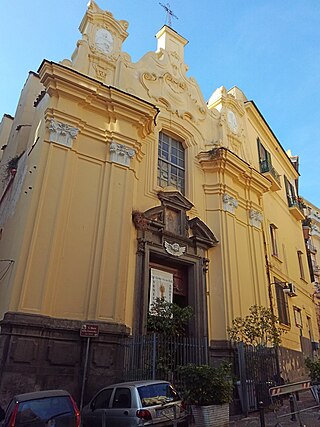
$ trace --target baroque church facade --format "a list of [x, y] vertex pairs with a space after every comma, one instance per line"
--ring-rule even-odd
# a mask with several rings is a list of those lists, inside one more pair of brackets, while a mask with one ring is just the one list
[[307, 254], [301, 222], [304, 218], [297, 191], [298, 171], [255, 104], [238, 88], [218, 88], [206, 103], [196, 81], [188, 76], [183, 56], [187, 40], [166, 25], [157, 34], [157, 48], [133, 64], [128, 53], [122, 51], [122, 44], [128, 35], [128, 23], [99, 8], [91, 0], [79, 28], [82, 35], [71, 58], [55, 63], [44, 59], [36, 73], [30, 73], [22, 91], [15, 117], [4, 116], [0, 130], [1, 144], [4, 148], [1, 165], [5, 175], [2, 183], [0, 209], [0, 258], [4, 273], [0, 285], [0, 343], [1, 365], [0, 386], [5, 397], [15, 389], [59, 388], [61, 384], [75, 395], [79, 394], [85, 342], [78, 334], [83, 322], [99, 324], [100, 335], [91, 344], [88, 384], [89, 393], [119, 378], [122, 337], [146, 333], [146, 318], [152, 299], [160, 295], [182, 306], [191, 305], [195, 311], [187, 332], [193, 337], [207, 337], [211, 357], [227, 354], [230, 348], [227, 330], [236, 316], [246, 316], [251, 305], [271, 306], [285, 332], [281, 349], [281, 369], [289, 379], [295, 380], [303, 376], [303, 357], [316, 349], [319, 338], [314, 300], [314, 288], [309, 275]]

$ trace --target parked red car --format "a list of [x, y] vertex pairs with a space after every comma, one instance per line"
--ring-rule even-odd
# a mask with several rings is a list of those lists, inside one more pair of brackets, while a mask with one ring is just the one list
[[0, 427], [80, 427], [80, 412], [73, 398], [67, 391], [61, 390], [50, 390], [46, 391], [42, 391], [22, 394], [14, 396], [10, 402], [7, 408], [3, 419], [0, 423]]

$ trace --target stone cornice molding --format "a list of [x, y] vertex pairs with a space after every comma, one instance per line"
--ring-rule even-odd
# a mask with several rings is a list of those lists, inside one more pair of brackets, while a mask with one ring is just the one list
[[207, 173], [216, 173], [228, 175], [235, 179], [245, 187], [250, 188], [257, 192], [259, 195], [269, 191], [271, 184], [269, 180], [234, 153], [224, 147], [220, 147], [209, 151], [199, 153], [197, 157], [202, 168]]
[[104, 115], [106, 121], [115, 121], [121, 119], [130, 123], [136, 128], [139, 136], [143, 139], [154, 130], [156, 117], [159, 112], [158, 108], [152, 104], [111, 86], [107, 86], [94, 79], [84, 75], [68, 67], [51, 62], [45, 61], [41, 65], [39, 71], [40, 78], [48, 93], [52, 97], [71, 99], [76, 103], [84, 108]]

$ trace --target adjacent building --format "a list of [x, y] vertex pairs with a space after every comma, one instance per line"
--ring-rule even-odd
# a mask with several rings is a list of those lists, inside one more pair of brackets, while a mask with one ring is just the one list
[[256, 105], [238, 88], [218, 88], [206, 103], [195, 79], [188, 77], [183, 55], [187, 40], [166, 25], [158, 32], [156, 51], [147, 53], [135, 64], [121, 47], [128, 34], [128, 23], [99, 8], [95, 1], [91, 1], [80, 25], [82, 37], [71, 57], [58, 63], [44, 60], [36, 73], [30, 73], [21, 94], [15, 117], [5, 117], [0, 132], [3, 154], [1, 163], [2, 181], [0, 212], [0, 311], [1, 323], [0, 346], [1, 361], [0, 387], [5, 397], [13, 390], [65, 387], [78, 396], [80, 392], [86, 344], [79, 331], [83, 322], [99, 324], [100, 336], [91, 342], [88, 383], [89, 393], [119, 377], [121, 370], [122, 339], [128, 335], [145, 333], [147, 313], [154, 298], [162, 296], [182, 306], [191, 305], [195, 313], [187, 331], [192, 337], [207, 337], [211, 356], [220, 356], [231, 350], [227, 330], [235, 316], [246, 316], [251, 305], [271, 307], [285, 331], [281, 351], [282, 370], [289, 379], [302, 378], [304, 356], [312, 352], [319, 340], [313, 287], [308, 268], [308, 259], [302, 227], [304, 216], [297, 189], [299, 174], [294, 163], [284, 150]]

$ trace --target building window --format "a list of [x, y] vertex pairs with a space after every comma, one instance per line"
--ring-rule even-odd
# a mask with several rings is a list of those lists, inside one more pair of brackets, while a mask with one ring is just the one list
[[290, 324], [289, 319], [287, 296], [283, 291], [283, 285], [280, 283], [275, 282], [276, 297], [277, 303], [278, 312], [278, 316], [280, 323], [287, 325], [289, 325]]
[[177, 188], [183, 195], [185, 191], [185, 152], [182, 143], [165, 134], [160, 132], [159, 136], [158, 157], [158, 186], [163, 187], [172, 186]]
[[265, 149], [261, 142], [259, 138], [257, 138], [257, 141], [259, 158], [260, 172], [262, 173], [270, 171], [271, 166], [272, 168], [271, 161], [271, 156], [269, 152]]
[[270, 228], [271, 243], [272, 255], [279, 257], [277, 242], [277, 228], [273, 223], [272, 225], [271, 223]]
[[296, 326], [302, 329], [303, 325], [302, 320], [302, 314], [301, 309], [297, 307], [293, 307], [294, 315], [295, 322]]
[[296, 194], [294, 185], [290, 183], [288, 179], [284, 175], [284, 180], [285, 184], [287, 199], [289, 208], [290, 207], [295, 206], [298, 204]]
[[308, 330], [309, 338], [311, 342], [314, 341], [313, 337], [313, 333], [312, 324], [311, 317], [309, 316], [307, 316], [307, 320]]
[[299, 267], [300, 271], [300, 278], [305, 279], [303, 264], [303, 254], [300, 250], [298, 251], [297, 251]]

